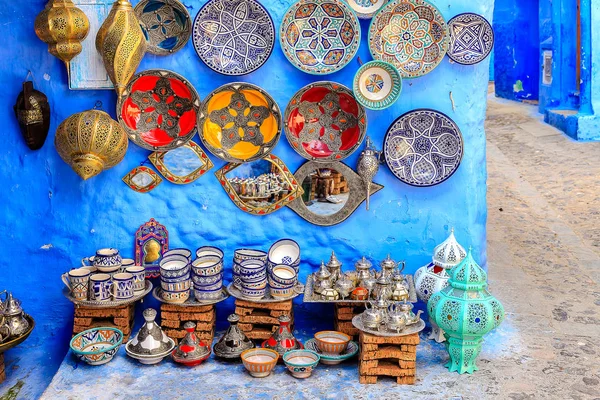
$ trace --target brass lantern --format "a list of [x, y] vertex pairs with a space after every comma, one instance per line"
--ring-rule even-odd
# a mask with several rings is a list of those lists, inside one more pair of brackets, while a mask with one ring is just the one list
[[131, 3], [127, 0], [116, 0], [113, 5], [109, 14], [97, 33], [95, 45], [103, 60], [107, 72], [119, 96], [123, 94], [127, 85], [135, 73], [146, 51], [147, 45], [147, 39], [142, 30], [138, 19], [135, 14]]
[[71, 0], [49, 0], [44, 9], [35, 19], [35, 32], [39, 39], [48, 44], [48, 51], [53, 55], [63, 61], [66, 65], [68, 73], [70, 61], [82, 51], [82, 43], [87, 36], [89, 31], [89, 21], [84, 12], [75, 6]]
[[114, 166], [123, 160], [128, 147], [128, 138], [123, 128], [105, 112], [94, 109], [75, 114], [63, 121], [57, 129], [55, 139], [55, 146], [62, 159], [73, 168], [80, 177], [85, 180], [97, 175], [101, 172]]

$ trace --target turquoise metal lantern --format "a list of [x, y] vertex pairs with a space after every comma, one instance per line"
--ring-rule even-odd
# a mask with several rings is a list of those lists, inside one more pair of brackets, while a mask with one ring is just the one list
[[465, 259], [449, 271], [449, 286], [439, 292], [432, 295], [428, 302], [428, 311], [430, 316], [440, 328], [444, 330], [447, 341], [446, 345], [451, 361], [446, 365], [450, 371], [456, 371], [461, 374], [465, 373], [472, 373], [478, 369], [475, 363], [477, 357], [481, 351], [482, 337], [500, 324], [504, 318], [504, 309], [500, 302], [487, 291], [487, 274], [474, 260], [470, 249]]

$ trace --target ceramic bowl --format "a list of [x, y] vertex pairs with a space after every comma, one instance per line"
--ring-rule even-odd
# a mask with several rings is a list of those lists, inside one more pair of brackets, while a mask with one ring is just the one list
[[194, 291], [194, 295], [197, 301], [201, 302], [203, 301], [220, 299], [222, 295], [222, 288], [220, 288], [216, 290], [200, 290], [195, 288]]
[[215, 290], [222, 289], [223, 285], [223, 281], [222, 280], [210, 285], [200, 285], [194, 284], [194, 288], [198, 290], [209, 291]]
[[185, 257], [188, 261], [191, 261], [191, 256], [192, 254], [190, 250], [183, 248], [177, 248], [175, 249], [171, 249], [166, 252], [163, 254], [163, 258], [165, 258], [173, 255], [177, 255]]
[[250, 283], [255, 283], [265, 281], [267, 280], [267, 274], [266, 270], [265, 270], [251, 274], [245, 275], [240, 275], [240, 280], [243, 284], [243, 282]]
[[261, 299], [265, 296], [267, 288], [266, 287], [259, 289], [249, 289], [242, 287], [240, 290], [245, 297], [255, 299]]
[[336, 331], [320, 331], [315, 334], [314, 337], [318, 348], [320, 352], [326, 355], [338, 355], [346, 350], [349, 342], [351, 341], [351, 337], [344, 333]]
[[212, 285], [219, 282], [222, 282], [223, 278], [223, 274], [222, 272], [217, 274], [209, 276], [201, 276], [193, 274], [192, 273], [192, 278], [191, 278], [194, 284], [200, 286], [208, 285]]
[[70, 348], [76, 356], [90, 365], [101, 365], [107, 363], [113, 359], [123, 341], [123, 333], [118, 329], [110, 327], [98, 327], [81, 332], [70, 340]]
[[275, 281], [274, 282], [270, 276], [268, 279], [268, 284], [270, 288], [283, 289], [287, 289], [292, 288], [296, 286], [296, 284], [287, 285], [283, 285]]
[[316, 340], [314, 338], [308, 340], [305, 344], [305, 348], [317, 352], [320, 356], [320, 363], [328, 365], [336, 365], [341, 363], [355, 356], [359, 352], [359, 347], [357, 343], [353, 341], [350, 342], [346, 350], [338, 355], [329, 355], [321, 354], [317, 346]]
[[164, 301], [168, 303], [179, 304], [183, 303], [189, 299], [190, 294], [189, 290], [182, 291], [176, 292], [171, 292], [163, 290], [161, 296]]
[[288, 239], [283, 239], [274, 243], [269, 250], [268, 255], [268, 260], [275, 264], [285, 264], [290, 266], [295, 267], [300, 264], [300, 248], [298, 244], [294, 240]]
[[193, 273], [198, 276], [212, 276], [221, 273], [223, 270], [223, 259], [213, 255], [205, 256], [196, 259], [192, 264]]
[[316, 352], [309, 350], [293, 350], [286, 352], [283, 356], [283, 360], [290, 373], [295, 377], [301, 379], [310, 377], [310, 376], [320, 361], [320, 357]]
[[265, 278], [264, 280], [250, 283], [243, 281], [241, 283], [241, 287], [244, 289], [250, 289], [254, 290], [261, 289], [265, 288], [267, 285], [267, 281]]
[[266, 265], [264, 261], [258, 260], [246, 260], [239, 263], [239, 273], [241, 277], [247, 276], [251, 276], [260, 273], [266, 273]]
[[282, 288], [276, 288], [270, 287], [270, 292], [271, 296], [277, 298], [281, 298], [288, 297], [294, 294], [295, 289], [294, 285], [293, 287], [280, 289]]
[[267, 377], [276, 365], [279, 358], [279, 353], [271, 349], [257, 348], [242, 351], [241, 357], [244, 367], [247, 369], [251, 376], [258, 378]]
[[263, 251], [259, 250], [251, 249], [237, 249], [234, 253], [234, 262], [239, 264], [244, 261], [251, 260], [259, 260], [266, 263], [267, 257], [267, 253]]
[[198, 248], [196, 251], [196, 256], [197, 258], [201, 258], [205, 256], [215, 256], [220, 258], [223, 259], [224, 255], [223, 251], [221, 249], [211, 246], [205, 246]]
[[273, 267], [272, 271], [269, 275], [272, 280], [282, 285], [295, 285], [298, 280], [298, 276], [294, 268], [284, 264], [280, 264]]
[[191, 266], [188, 261], [184, 257], [178, 256], [172, 256], [167, 258], [163, 258], [160, 262], [160, 272], [161, 278], [170, 279], [180, 278], [184, 276], [189, 275]]
[[191, 282], [190, 279], [175, 283], [169, 283], [162, 280], [161, 281], [161, 286], [164, 291], [173, 292], [179, 292], [189, 290], [191, 286]]

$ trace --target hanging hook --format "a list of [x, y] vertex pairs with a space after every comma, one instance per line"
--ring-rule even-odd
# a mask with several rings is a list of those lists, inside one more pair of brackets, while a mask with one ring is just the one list
[[30, 75], [33, 81], [33, 74], [31, 70], [29, 69], [28, 68], [28, 72], [24, 81], [26, 81], [29, 79]]

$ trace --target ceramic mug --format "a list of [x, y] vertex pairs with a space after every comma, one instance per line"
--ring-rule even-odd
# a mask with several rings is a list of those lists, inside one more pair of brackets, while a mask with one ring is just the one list
[[129, 273], [133, 275], [133, 280], [134, 292], [143, 292], [145, 289], [145, 268], [141, 266], [128, 266], [125, 272]]
[[70, 271], [62, 275], [61, 278], [63, 282], [69, 289], [73, 297], [78, 300], [88, 300], [89, 280], [91, 273], [88, 269], [82, 268], [78, 268]]
[[125, 259], [122, 259], [121, 266], [118, 271], [122, 273], [122, 272], [126, 272], [127, 268], [135, 266], [135, 260], [127, 258], [123, 258]]
[[99, 274], [95, 274], [90, 277], [90, 288], [89, 299], [96, 301], [106, 301], [110, 300], [111, 296], [111, 289], [112, 283], [110, 274], [100, 273]]
[[118, 273], [114, 275], [112, 279], [113, 281], [112, 289], [111, 290], [113, 298], [116, 301], [129, 299], [134, 297], [134, 276], [130, 273]]

